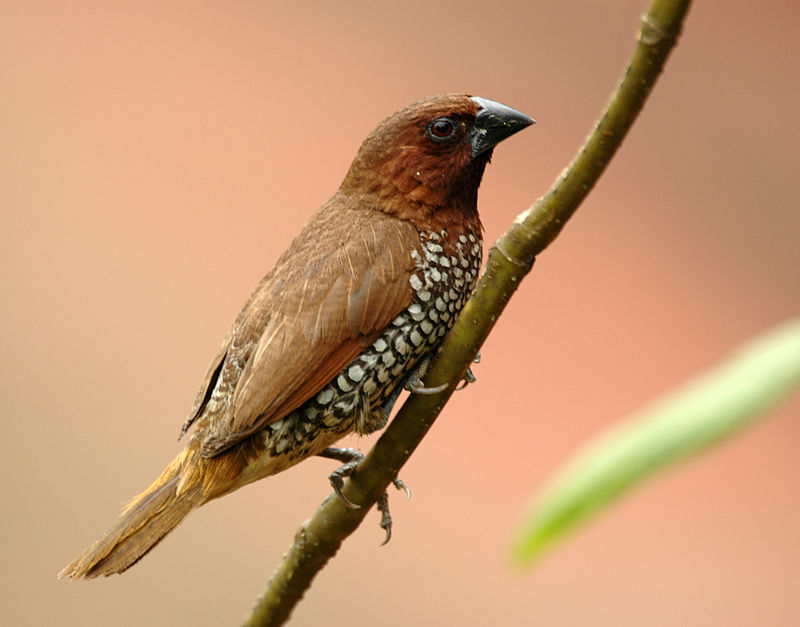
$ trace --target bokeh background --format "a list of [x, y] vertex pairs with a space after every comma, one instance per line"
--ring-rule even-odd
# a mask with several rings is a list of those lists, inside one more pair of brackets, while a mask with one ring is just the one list
[[[501, 100], [534, 116], [539, 124], [500, 146], [483, 181], [480, 206], [490, 242], [553, 181], [588, 132], [630, 53], [644, 1], [371, 2], [0, 3], [0, 210], [2, 214], [2, 365], [2, 622], [11, 625], [237, 625], [259, 595], [297, 528], [327, 494], [331, 461], [317, 459], [202, 508], [129, 574], [87, 583], [56, 582], [55, 573], [113, 520], [121, 503], [145, 487], [180, 449], [175, 439], [206, 367], [243, 301], [311, 213], [335, 190], [362, 138], [387, 114], [429, 93], [460, 90]], [[402, 473], [414, 499], [392, 498], [396, 535], [386, 548], [374, 513], [321, 574], [294, 616], [294, 625], [800, 625], [800, 401], [796, 399], [738, 438], [640, 490], [524, 575], [507, 565], [508, 539], [530, 495], [572, 451], [597, 431], [728, 354], [734, 345], [800, 311], [798, 176], [800, 57], [797, 2], [697, 1], [665, 74], [616, 160], [560, 238], [540, 258], [483, 349], [477, 384], [458, 394]]]

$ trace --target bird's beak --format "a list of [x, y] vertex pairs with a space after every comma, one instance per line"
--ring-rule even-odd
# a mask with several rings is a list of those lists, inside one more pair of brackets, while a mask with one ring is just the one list
[[536, 122], [531, 117], [515, 109], [495, 101], [475, 96], [471, 98], [479, 107], [470, 136], [473, 158], [492, 148], [501, 141]]

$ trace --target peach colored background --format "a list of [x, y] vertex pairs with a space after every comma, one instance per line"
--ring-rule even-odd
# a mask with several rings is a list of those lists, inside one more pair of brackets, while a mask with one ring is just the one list
[[[269, 2], [193, 3], [0, 3], [0, 205], [3, 219], [2, 502], [2, 612], [12, 625], [224, 625], [244, 618], [301, 522], [329, 492], [325, 479], [332, 462], [316, 459], [199, 510], [135, 569], [121, 577], [76, 584], [55, 581], [55, 573], [113, 520], [120, 503], [144, 488], [180, 448], [175, 439], [203, 372], [242, 302], [314, 209], [334, 191], [364, 135], [388, 113], [430, 92], [465, 91], [501, 100], [537, 117], [538, 124], [500, 147], [485, 177], [480, 203], [489, 241], [546, 188], [571, 157], [606, 99], [631, 49], [644, 0], [300, 3], [290, 10]], [[321, 575], [294, 616], [294, 625], [800, 625], [800, 403], [797, 399], [736, 440], [639, 491], [522, 577], [508, 568], [505, 555], [511, 530], [530, 494], [568, 454], [598, 430], [729, 353], [734, 345], [800, 310], [798, 179], [800, 46], [797, 2], [697, 1], [681, 42], [645, 111], [605, 177], [560, 238], [540, 259], [484, 348], [478, 384], [457, 395], [402, 475], [415, 493], [410, 503], [394, 497], [395, 537], [384, 549], [374, 513]]]

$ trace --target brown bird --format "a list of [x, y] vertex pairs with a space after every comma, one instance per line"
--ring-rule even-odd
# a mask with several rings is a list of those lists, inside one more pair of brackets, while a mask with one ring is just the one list
[[[254, 481], [283, 470], [312, 455], [357, 461], [346, 449], [327, 448], [350, 431], [365, 435], [383, 427], [402, 388], [421, 393], [436, 391], [422, 387], [418, 379], [475, 286], [482, 259], [482, 226], [477, 213], [477, 190], [495, 144], [533, 123], [530, 117], [492, 100], [464, 95], [440, 95], [418, 101], [387, 118], [365, 139], [338, 191], [312, 217], [244, 305], [205, 376], [181, 436], [194, 426], [192, 440], [146, 490], [125, 508], [116, 524], [61, 572], [58, 577], [93, 577], [122, 572], [138, 561], [196, 507]], [[336, 492], [355, 464], [350, 462], [330, 476]]]

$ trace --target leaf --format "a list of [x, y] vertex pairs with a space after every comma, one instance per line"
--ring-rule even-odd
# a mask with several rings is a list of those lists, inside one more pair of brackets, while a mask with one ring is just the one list
[[581, 450], [541, 492], [526, 516], [513, 544], [512, 559], [520, 565], [529, 565], [556, 541], [657, 471], [681, 461], [732, 435], [744, 426], [762, 416], [800, 385], [800, 318], [784, 323], [745, 345], [729, 360], [642, 409], [627, 420], [601, 434]]

